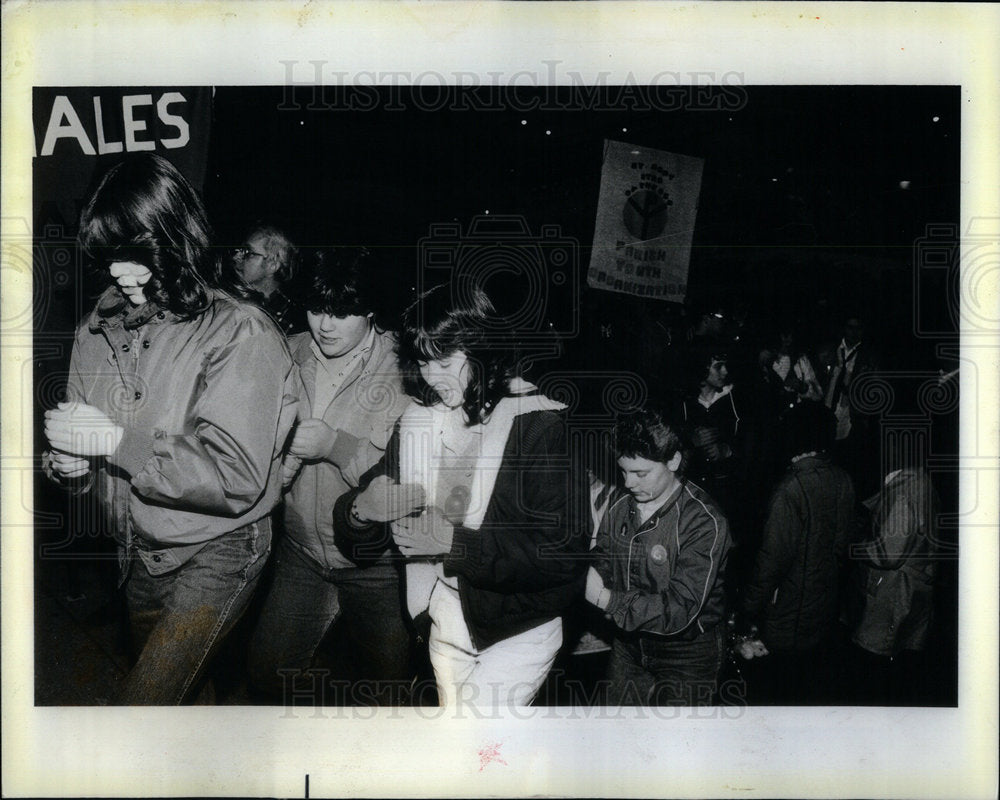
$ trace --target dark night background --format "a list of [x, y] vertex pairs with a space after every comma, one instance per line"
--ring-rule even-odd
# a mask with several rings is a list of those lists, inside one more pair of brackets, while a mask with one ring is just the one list
[[[732, 311], [744, 306], [750, 319], [766, 329], [776, 313], [798, 316], [805, 345], [815, 347], [838, 334], [844, 311], [864, 313], [871, 338], [899, 340], [899, 367], [935, 365], [935, 339], [913, 336], [916, 329], [954, 339], [955, 268], [914, 270], [916, 242], [931, 233], [946, 248], [955, 244], [959, 205], [960, 88], [883, 86], [642, 88], [632, 87], [520, 89], [337, 89], [333, 87], [214, 87], [207, 165], [178, 164], [202, 186], [220, 246], [239, 243], [255, 220], [286, 227], [299, 244], [360, 243], [380, 250], [389, 271], [385, 285], [389, 310], [408, 300], [417, 282], [421, 240], [435, 224], [454, 222], [466, 230], [475, 215], [521, 215], [532, 234], [550, 224], [578, 243], [577, 283], [551, 298], [540, 326], [568, 330], [572, 308], [580, 310], [580, 335], [563, 340], [567, 359], [586, 351], [585, 362], [654, 364], [666, 332], [684, 311], [676, 304], [586, 288], [585, 279], [594, 227], [605, 138], [705, 159], [689, 274], [688, 305], [720, 301]], [[91, 304], [95, 289], [85, 274], [54, 282], [54, 265], [44, 262], [36, 270], [36, 305], [48, 306], [37, 332], [59, 338]], [[65, 241], [76, 233], [72, 207], [54, 220], [47, 200], [61, 180], [50, 159], [35, 159], [36, 232], [55, 220]], [[91, 158], [98, 177], [118, 156]], [[914, 310], [914, 288], [919, 281], [922, 306]], [[603, 324], [613, 335], [594, 339]], [[183, 160], [183, 149], [162, 153]]]
[[[401, 275], [398, 285], [408, 293], [418, 266], [417, 242], [433, 223], [457, 221], [465, 228], [475, 214], [522, 214], [533, 232], [551, 223], [580, 243], [580, 300], [584, 328], [596, 329], [599, 319], [619, 323], [620, 350], [640, 355], [643, 328], [679, 311], [671, 304], [589, 289], [584, 285], [597, 205], [603, 141], [610, 138], [705, 159], [705, 165], [689, 274], [689, 300], [748, 301], [751, 315], [766, 320], [774, 310], [796, 310], [809, 328], [803, 332], [814, 344], [833, 335], [847, 306], [866, 314], [876, 334], [912, 331], [913, 245], [931, 223], [958, 222], [959, 94], [957, 87], [753, 87], [643, 95], [614, 86], [595, 94], [571, 89], [476, 91], [479, 105], [502, 110], [472, 111], [469, 91], [446, 98], [436, 88], [419, 95], [382, 90], [377, 103], [346, 90], [221, 88], [216, 88], [206, 198], [222, 240], [237, 240], [258, 217], [287, 227], [300, 242], [349, 242], [386, 246], [386, 258]], [[924, 315], [948, 326], [943, 283]], [[549, 311], [559, 329], [564, 310], [556, 300]], [[375, 104], [374, 110], [350, 111], [350, 102]], [[629, 110], [643, 105], [677, 110]]]
[[[396, 89], [340, 90], [316, 87], [215, 87], [204, 195], [221, 247], [238, 243], [256, 220], [286, 228], [299, 244], [362, 244], [378, 249], [389, 272], [384, 282], [388, 314], [410, 299], [420, 276], [420, 241], [437, 223], [458, 222], [464, 231], [476, 215], [521, 215], [532, 233], [550, 224], [578, 243], [577, 281], [552, 294], [537, 327], [566, 331], [561, 358], [536, 364], [537, 371], [638, 373], [656, 384], [658, 368], [694, 308], [719, 301], [730, 314], [742, 311], [759, 335], [767, 335], [782, 314], [798, 320], [803, 344], [812, 349], [837, 338], [845, 313], [863, 313], [886, 370], [935, 373], [957, 367], [955, 265], [960, 188], [960, 88], [946, 86], [734, 87], [645, 94], [634, 87], [462, 90], [429, 87], [422, 95]], [[692, 249], [687, 307], [587, 288], [585, 279], [592, 242], [605, 138], [702, 158], [705, 163]], [[36, 333], [36, 384], [41, 403], [56, 390], [58, 352], [68, 359], [72, 324], [96, 293], [86, 277], [60, 284], [40, 278], [53, 309]], [[932, 451], [939, 461], [935, 479], [946, 511], [957, 507], [957, 409], [934, 419]], [[941, 691], [933, 703], [956, 703], [955, 568], [944, 578], [945, 654], [940, 660]], [[36, 505], [43, 514], [61, 501], [40, 485]], [[944, 254], [944, 268], [925, 269], [922, 249]], [[47, 191], [36, 168], [36, 196]], [[911, 400], [893, 413], [913, 413]], [[486, 287], [503, 295], [512, 286]]]

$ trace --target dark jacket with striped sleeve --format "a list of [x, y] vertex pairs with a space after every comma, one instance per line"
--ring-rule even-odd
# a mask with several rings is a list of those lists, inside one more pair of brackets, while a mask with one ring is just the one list
[[695, 484], [683, 481], [670, 499], [645, 522], [641, 522], [635, 501], [629, 492], [620, 492], [612, 500], [599, 528], [595, 551], [596, 567], [611, 595], [606, 612], [618, 627], [625, 631], [636, 631], [685, 639], [694, 638], [722, 622], [726, 614], [723, 578], [731, 541], [728, 522], [712, 499]]

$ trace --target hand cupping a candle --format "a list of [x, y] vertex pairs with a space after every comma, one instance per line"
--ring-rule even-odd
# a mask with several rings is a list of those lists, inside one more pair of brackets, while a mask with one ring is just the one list
[[49, 468], [54, 475], [63, 480], [75, 480], [83, 478], [91, 473], [90, 460], [58, 451], [54, 451], [47, 454]]
[[763, 657], [770, 654], [762, 640], [748, 637], [743, 637], [738, 639], [735, 645], [735, 649], [743, 659], [750, 660], [756, 657]]
[[327, 455], [333, 447], [336, 440], [337, 432], [321, 419], [316, 418], [302, 419], [297, 425], [289, 449], [291, 455], [302, 460], [320, 459]]
[[590, 603], [596, 606], [603, 611], [608, 607], [611, 597], [610, 590], [606, 587], [603, 579], [592, 565], [588, 570], [585, 587], [585, 599]]
[[110, 276], [115, 279], [121, 292], [136, 306], [143, 305], [147, 299], [144, 292], [144, 287], [152, 277], [152, 272], [146, 266], [132, 262], [115, 262], [109, 265]]
[[407, 557], [440, 555], [450, 552], [454, 533], [454, 526], [438, 506], [431, 506], [418, 516], [401, 518], [392, 523], [393, 537], [401, 553]]
[[352, 510], [352, 515], [360, 522], [389, 522], [422, 511], [426, 502], [424, 487], [414, 483], [395, 484], [386, 476], [382, 475], [375, 478], [356, 498]]
[[75, 402], [62, 402], [54, 409], [45, 412], [44, 430], [46, 436], [52, 447], [64, 453], [79, 456], [109, 456], [116, 450], [124, 434], [124, 429], [112, 421], [108, 415], [94, 406]]
[[392, 522], [393, 537], [401, 553], [409, 557], [442, 555], [450, 552], [454, 533], [454, 528], [462, 523], [468, 510], [471, 496], [470, 488], [463, 485], [455, 485], [451, 490], [444, 502], [444, 510], [437, 506], [428, 507], [419, 515], [405, 517]]

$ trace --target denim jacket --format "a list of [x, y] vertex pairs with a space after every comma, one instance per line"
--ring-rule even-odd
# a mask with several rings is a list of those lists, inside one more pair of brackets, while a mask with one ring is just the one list
[[379, 461], [384, 452], [396, 422], [409, 400], [403, 391], [395, 350], [396, 342], [392, 334], [375, 331], [370, 348], [345, 378], [326, 408], [314, 408], [317, 361], [311, 347], [311, 335], [307, 332], [292, 337], [289, 341], [294, 361], [299, 365], [300, 381], [298, 386], [300, 418], [319, 417], [337, 432], [331, 451], [322, 458], [303, 464], [286, 494], [285, 523], [290, 542], [324, 568], [348, 568], [356, 565], [340, 552], [334, 543], [333, 508], [337, 498], [357, 486], [361, 476]]

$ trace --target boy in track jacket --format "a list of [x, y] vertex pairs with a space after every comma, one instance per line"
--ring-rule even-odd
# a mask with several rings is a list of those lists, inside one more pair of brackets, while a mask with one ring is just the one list
[[679, 436], [655, 410], [643, 409], [621, 415], [615, 426], [615, 450], [625, 486], [613, 497], [598, 531], [594, 564], [587, 576], [586, 600], [601, 608], [619, 629], [608, 670], [611, 705], [703, 705], [711, 703], [723, 657], [725, 605], [723, 577], [731, 542], [728, 523], [713, 500], [698, 487], [679, 476], [682, 459]]

